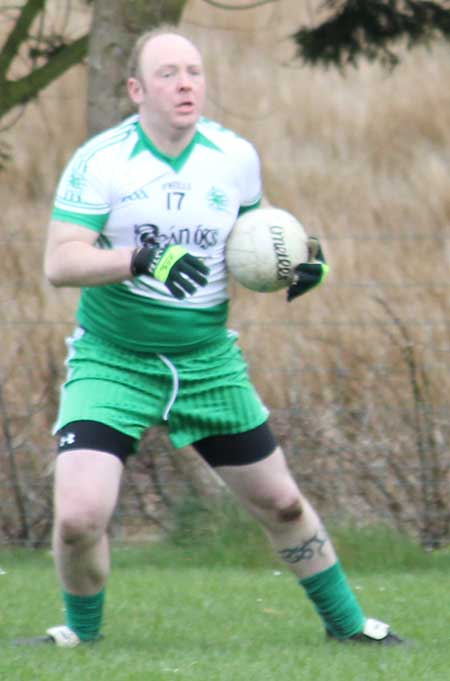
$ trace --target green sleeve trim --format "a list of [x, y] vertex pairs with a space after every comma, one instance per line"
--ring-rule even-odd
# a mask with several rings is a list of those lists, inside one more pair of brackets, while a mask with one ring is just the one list
[[86, 227], [97, 232], [101, 232], [109, 217], [109, 213], [99, 215], [75, 213], [75, 212], [63, 210], [55, 207], [51, 216], [52, 219], [79, 225]]
[[251, 205], [247, 206], [240, 206], [238, 214], [240, 216], [249, 211], [260, 207], [261, 205], [261, 200], [260, 198], [257, 202]]

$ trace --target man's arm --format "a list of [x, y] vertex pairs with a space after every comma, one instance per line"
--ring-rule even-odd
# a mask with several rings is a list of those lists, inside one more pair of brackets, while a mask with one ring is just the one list
[[59, 287], [91, 287], [121, 282], [127, 279], [142, 275], [150, 276], [164, 283], [172, 295], [178, 299], [183, 299], [186, 295], [195, 293], [197, 285], [206, 286], [209, 269], [200, 258], [193, 256], [180, 246], [128, 248], [100, 249], [95, 246], [98, 235], [94, 230], [70, 223], [53, 220], [50, 224], [47, 241], [44, 263], [44, 273], [52, 285]]
[[93, 230], [79, 225], [53, 220], [49, 227], [44, 262], [44, 269], [45, 275], [51, 284], [58, 287], [71, 287], [94, 286], [120, 282], [132, 277], [130, 267], [133, 248], [121, 248], [110, 250], [96, 248], [95, 243], [99, 234]]

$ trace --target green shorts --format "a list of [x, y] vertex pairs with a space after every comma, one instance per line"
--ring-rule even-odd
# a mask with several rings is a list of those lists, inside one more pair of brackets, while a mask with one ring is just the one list
[[200, 349], [186, 353], [168, 356], [161, 354], [143, 354], [121, 349], [79, 327], [73, 336], [67, 340], [69, 350], [67, 360], [68, 374], [61, 391], [60, 407], [54, 433], [72, 421], [88, 420], [97, 421], [139, 440], [145, 430], [153, 426], [166, 424], [171, 442], [177, 449], [209, 436], [240, 433], [257, 427], [266, 421], [269, 413], [250, 381], [246, 363], [236, 342], [237, 334], [230, 334]]

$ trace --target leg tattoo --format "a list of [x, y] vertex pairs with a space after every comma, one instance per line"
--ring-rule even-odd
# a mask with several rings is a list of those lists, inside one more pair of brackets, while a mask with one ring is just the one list
[[325, 531], [323, 530], [317, 532], [309, 539], [302, 544], [284, 549], [278, 552], [282, 560], [290, 564], [296, 564], [302, 561], [309, 561], [315, 558], [324, 556], [323, 552], [325, 545], [329, 539]]

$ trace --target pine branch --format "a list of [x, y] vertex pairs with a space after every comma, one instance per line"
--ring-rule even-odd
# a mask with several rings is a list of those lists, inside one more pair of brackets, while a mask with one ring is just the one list
[[371, 61], [379, 59], [386, 65], [393, 67], [399, 62], [399, 58], [392, 49], [394, 45], [402, 40], [406, 40], [407, 47], [411, 48], [419, 44], [429, 44], [434, 38], [441, 37], [450, 41], [450, 2], [447, 0], [439, 2], [410, 0], [326, 0], [324, 7], [328, 7], [333, 13], [331, 17], [313, 28], [302, 27], [292, 36], [298, 47], [297, 54], [306, 64], [327, 66], [334, 65], [341, 67], [349, 64], [355, 66], [359, 57], [364, 57]]

